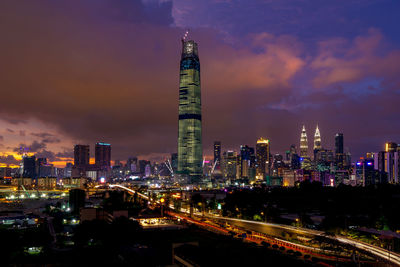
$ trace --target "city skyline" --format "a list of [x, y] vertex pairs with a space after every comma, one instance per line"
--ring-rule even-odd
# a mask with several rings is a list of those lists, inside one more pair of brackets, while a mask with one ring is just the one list
[[[204, 1], [189, 5], [182, 1], [130, 1], [113, 1], [111, 10], [105, 1], [98, 1], [94, 4], [83, 1], [76, 5], [63, 1], [52, 3], [19, 5], [12, 1], [3, 1], [1, 10], [5, 23], [0, 26], [7, 42], [0, 44], [4, 55], [0, 75], [5, 100], [0, 110], [2, 163], [15, 161], [5, 155], [16, 155], [22, 143], [40, 155], [60, 164], [73, 157], [73, 144], [92, 144], [101, 141], [113, 144], [113, 160], [137, 156], [141, 158], [160, 159], [176, 151], [176, 131], [177, 127], [176, 90], [180, 39], [187, 28], [202, 48], [204, 120], [203, 147], [205, 154], [211, 157], [215, 140], [220, 140], [224, 150], [237, 149], [241, 144], [255, 146], [256, 140], [262, 136], [271, 140], [271, 153], [282, 153], [292, 144], [298, 145], [299, 128], [305, 123], [310, 138], [317, 122], [321, 131], [323, 147], [334, 148], [334, 135], [339, 132], [345, 134], [345, 146], [356, 159], [367, 152], [384, 150], [384, 142], [400, 140], [396, 117], [399, 81], [397, 75], [400, 42], [394, 26], [398, 20], [394, 12], [400, 3], [393, 1], [360, 3], [356, 1], [337, 2], [325, 5], [313, 3], [316, 10], [297, 1], [285, 1], [294, 5], [283, 12], [281, 2], [269, 3], [256, 2], [247, 8], [249, 16], [237, 12], [245, 1], [239, 1], [235, 4], [228, 1]], [[32, 38], [36, 40], [28, 49], [22, 45]], [[349, 14], [357, 8], [364, 10], [352, 18]], [[292, 15], [292, 21], [281, 18], [282, 13]], [[271, 16], [262, 15], [256, 10], [269, 10]], [[15, 17], [24, 17], [24, 23], [15, 22]], [[373, 11], [379, 7], [386, 16]], [[215, 10], [208, 16], [203, 16], [207, 10]], [[319, 29], [316, 25], [329, 25], [324, 29]], [[342, 18], [338, 20], [324, 14]]]
[[1, 0], [0, 5], [0, 87], [2, 99], [0, 106], [0, 234], [4, 239], [0, 266], [211, 266], [400, 266], [400, 120], [398, 115], [400, 98], [400, 0], [96, 0]]

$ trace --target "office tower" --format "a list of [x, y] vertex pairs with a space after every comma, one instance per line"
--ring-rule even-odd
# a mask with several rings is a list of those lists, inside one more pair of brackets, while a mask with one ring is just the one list
[[[395, 184], [399, 182], [399, 156], [400, 152], [394, 151], [389, 151], [384, 153], [384, 170], [387, 174], [388, 182], [391, 183]], [[390, 146], [389, 149], [387, 150], [390, 150]]]
[[252, 168], [255, 160], [254, 153], [254, 148], [250, 147], [246, 145], [241, 145], [240, 150], [240, 164], [241, 168], [240, 173], [240, 178], [248, 178], [250, 173], [250, 168]]
[[201, 104], [200, 69], [197, 44], [192, 40], [187, 41], [182, 38], [182, 52], [180, 64], [179, 104], [178, 139], [178, 173], [185, 177], [189, 177], [192, 183], [200, 181], [202, 174], [202, 163], [203, 159], [202, 144], [202, 127]]
[[99, 142], [101, 143], [96, 143], [95, 148], [95, 165], [100, 168], [110, 168], [111, 164], [111, 145], [107, 143]]
[[241, 179], [242, 177], [242, 162], [240, 153], [238, 153], [236, 157], [236, 179]]
[[389, 142], [385, 143], [385, 151], [388, 152], [396, 152], [398, 147], [397, 143], [392, 142]]
[[177, 172], [178, 162], [178, 153], [172, 153], [171, 156], [171, 166], [173, 171], [176, 172]]
[[339, 170], [342, 170], [346, 167], [344, 166], [349, 166], [346, 162], [347, 157], [344, 153], [344, 142], [343, 133], [337, 133], [335, 136], [335, 161], [336, 165]]
[[66, 162], [66, 167], [64, 169], [64, 178], [67, 177], [71, 177], [72, 173], [73, 164], [68, 162], [67, 164]]
[[301, 164], [300, 157], [296, 154], [292, 154], [291, 160], [290, 164], [292, 169], [294, 170], [299, 169], [301, 168]]
[[374, 168], [377, 172], [379, 176], [379, 182], [383, 183], [387, 182], [392, 183], [398, 183], [400, 174], [400, 152], [396, 151], [392, 148], [386, 142], [385, 146], [385, 150], [389, 151], [391, 152], [381, 151], [378, 153], [374, 153], [373, 157], [374, 163]]
[[79, 211], [81, 207], [82, 209], [85, 205], [86, 194], [84, 190], [80, 189], [73, 189], [69, 190], [69, 206], [73, 214], [79, 214]]
[[335, 137], [335, 154], [343, 154], [344, 152], [344, 144], [343, 133], [337, 133]]
[[318, 150], [317, 150], [315, 154], [315, 161], [318, 163], [325, 163], [328, 165], [331, 163], [333, 163], [335, 158], [334, 159], [334, 154], [332, 150], [322, 149]]
[[318, 150], [322, 148], [321, 145], [321, 137], [320, 132], [318, 126], [319, 125], [317, 125], [314, 136], [314, 150]]
[[219, 141], [215, 141], [214, 144], [214, 158], [215, 170], [219, 170], [220, 169], [221, 159], [221, 142]]
[[279, 154], [275, 154], [273, 157], [273, 165], [274, 169], [276, 169], [284, 167], [283, 156]]
[[74, 148], [74, 165], [77, 167], [87, 167], [90, 163], [90, 150], [89, 145], [75, 145]]
[[269, 175], [270, 157], [270, 151], [269, 140], [261, 137], [257, 140], [256, 147], [256, 175], [257, 179], [264, 179], [265, 175]]
[[233, 151], [227, 151], [223, 153], [223, 173], [225, 178], [230, 179], [234, 179], [236, 178], [237, 166], [237, 153]]
[[152, 169], [149, 161], [148, 164], [146, 164], [144, 172], [144, 176], [146, 177], [150, 177], [152, 174]]
[[303, 125], [301, 134], [300, 143], [300, 156], [303, 157], [308, 157], [308, 143], [306, 131], [305, 126]]
[[363, 185], [366, 186], [381, 183], [380, 175], [379, 171], [375, 170], [374, 163], [374, 159], [372, 158], [367, 158], [362, 161], [362, 167], [363, 169], [362, 173], [362, 177]]
[[43, 171], [43, 168], [40, 167], [43, 166], [47, 165], [47, 158], [37, 158], [36, 162], [36, 166], [35, 168], [37, 177], [45, 177], [42, 171]]
[[296, 147], [293, 143], [290, 147], [290, 155], [292, 155], [297, 154]]
[[139, 160], [139, 171], [141, 175], [146, 177], [150, 175], [151, 171], [150, 165], [150, 161], [146, 160]]
[[129, 171], [133, 173], [137, 172], [137, 163], [138, 161], [137, 157], [129, 157], [127, 161], [127, 167]]
[[247, 145], [241, 145], [240, 149], [240, 153], [242, 160], [246, 160], [250, 161], [251, 155], [254, 155], [254, 148], [250, 147]]
[[25, 155], [23, 158], [23, 175], [22, 177], [26, 178], [30, 178], [35, 179], [36, 177], [36, 157], [34, 156], [29, 156]]
[[385, 172], [385, 153], [387, 152], [381, 151], [380, 151], [377, 156], [377, 163], [375, 163], [375, 169], [379, 170], [381, 172]]

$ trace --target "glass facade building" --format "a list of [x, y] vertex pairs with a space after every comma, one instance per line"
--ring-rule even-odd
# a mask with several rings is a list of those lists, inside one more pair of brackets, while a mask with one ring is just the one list
[[180, 64], [179, 102], [178, 142], [178, 174], [189, 178], [193, 182], [199, 182], [202, 176], [202, 162], [203, 158], [202, 147], [202, 127], [201, 104], [200, 68], [197, 44], [191, 40], [188, 41], [182, 40], [182, 54]]
[[111, 145], [107, 143], [99, 142], [101, 143], [96, 143], [95, 148], [95, 165], [103, 169], [106, 169], [111, 167]]
[[221, 161], [221, 142], [219, 141], [215, 141], [214, 144], [214, 159], [215, 169], [219, 170], [220, 169]]
[[269, 175], [270, 171], [270, 163], [271, 165], [270, 159], [270, 155], [269, 140], [267, 139], [261, 138], [257, 140], [256, 149], [256, 160], [257, 164], [256, 169], [256, 173], [257, 179], [264, 179], [266, 174]]

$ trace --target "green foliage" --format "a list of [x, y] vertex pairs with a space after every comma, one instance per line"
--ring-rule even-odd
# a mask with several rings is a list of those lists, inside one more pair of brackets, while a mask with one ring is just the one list
[[262, 221], [262, 217], [260, 215], [256, 214], [253, 216], [253, 220], [256, 221]]
[[281, 187], [271, 188], [267, 187], [250, 190], [242, 189], [234, 191], [232, 194], [228, 194], [223, 205], [223, 215], [228, 216], [254, 219], [254, 216], [263, 212], [267, 221], [279, 223], [288, 223], [280, 218], [281, 211], [299, 214], [300, 223], [299, 226], [304, 226], [313, 223], [306, 214], [317, 212], [326, 217], [320, 226], [321, 230], [328, 230], [334, 232], [339, 232], [343, 229], [348, 229], [349, 226], [361, 226], [383, 230], [400, 230], [400, 214], [397, 209], [400, 205], [400, 198], [396, 197], [400, 194], [400, 185], [384, 184], [366, 187], [354, 187], [340, 184], [337, 188], [327, 187], [323, 187], [321, 183], [308, 181], [299, 183], [298, 187], [287, 188]]

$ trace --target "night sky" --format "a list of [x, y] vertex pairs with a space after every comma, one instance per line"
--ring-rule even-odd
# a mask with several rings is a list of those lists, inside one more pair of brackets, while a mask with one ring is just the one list
[[126, 160], [130, 155], [155, 161], [176, 150], [177, 142], [179, 64], [181, 48], [180, 39], [190, 27], [189, 37], [198, 43], [201, 66], [203, 117], [203, 145], [205, 154], [211, 155], [213, 141], [221, 140], [223, 150], [238, 149], [240, 144], [254, 145], [260, 136], [270, 139], [272, 153], [283, 153], [293, 143], [298, 147], [302, 123], [306, 125], [310, 148], [317, 123], [320, 127], [323, 147], [332, 148], [335, 133], [343, 131], [346, 150], [351, 152], [354, 160], [366, 152], [382, 150], [386, 141], [400, 142], [400, 1], [396, 0], [235, 0], [34, 0], [1, 0], [0, 5], [0, 88], [1, 92], [0, 115], [0, 147], [2, 163], [15, 163], [19, 147], [26, 146], [38, 156], [44, 156], [61, 166], [72, 154], [73, 145], [77, 143], [90, 144], [93, 151], [95, 141], [111, 142], [113, 159]]

